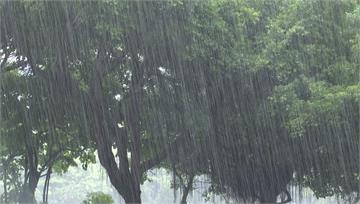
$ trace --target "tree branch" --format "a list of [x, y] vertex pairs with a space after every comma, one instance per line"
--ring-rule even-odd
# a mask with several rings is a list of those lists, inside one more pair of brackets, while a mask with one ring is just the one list
[[291, 195], [287, 189], [285, 189], [284, 192], [286, 195], [286, 200], [284, 201], [279, 202], [283, 204], [284, 203], [288, 203], [292, 201], [292, 199]]

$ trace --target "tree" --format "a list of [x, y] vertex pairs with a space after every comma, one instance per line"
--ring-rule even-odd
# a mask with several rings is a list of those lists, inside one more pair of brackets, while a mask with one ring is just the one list
[[[4, 160], [3, 178], [4, 190], [3, 200], [7, 203], [10, 195], [6, 195], [9, 187], [8, 180], [13, 179], [12, 183], [16, 184], [12, 190], [16, 196], [13, 196], [13, 202], [35, 202], [34, 193], [41, 176], [46, 176], [46, 182], [44, 186], [43, 203], [47, 203], [47, 194], [49, 186], [50, 175], [54, 166], [65, 171], [70, 165], [74, 165], [74, 159], [79, 157], [85, 166], [89, 162], [95, 161], [89, 155], [94, 153], [86, 147], [92, 144], [82, 138], [82, 129], [78, 128], [78, 123], [82, 123], [74, 118], [74, 113], [71, 108], [78, 108], [74, 102], [78, 99], [74, 97], [70, 100], [62, 97], [64, 90], [60, 87], [56, 87], [51, 84], [54, 77], [49, 69], [44, 70], [43, 64], [36, 74], [29, 64], [33, 61], [16, 52], [15, 45], [9, 42], [11, 38], [2, 28], [2, 48], [3, 58], [1, 64], [1, 93], [2, 98], [1, 103], [1, 142], [6, 148], [1, 155]], [[21, 186], [17, 185], [20, 175], [18, 174], [23, 171], [24, 173]], [[61, 168], [58, 167], [61, 162]], [[13, 174], [12, 178], [8, 176]], [[17, 174], [17, 178], [13, 177]]]
[[[58, 93], [50, 89], [50, 94], [59, 93], [63, 100], [71, 101], [75, 96], [72, 112], [85, 113], [84, 118], [75, 118], [78, 122], [82, 119], [85, 124], [79, 124], [79, 129], [85, 131], [96, 143], [96, 147], [100, 162], [106, 170], [112, 183], [127, 202], [140, 202], [140, 188], [141, 176], [144, 172], [157, 164], [166, 157], [166, 152], [163, 151], [149, 158], [141, 159], [141, 145], [142, 129], [140, 125], [141, 117], [141, 100], [144, 96], [143, 87], [147, 76], [156, 74], [159, 62], [155, 61], [158, 57], [152, 57], [153, 48], [145, 43], [141, 44], [144, 39], [141, 33], [145, 32], [142, 27], [132, 28], [133, 22], [138, 23], [146, 18], [137, 19], [138, 10], [143, 9], [142, 3], [94, 2], [86, 5], [80, 2], [75, 3], [53, 2], [22, 3], [18, 2], [4, 2], [3, 9], [5, 17], [8, 21], [2, 23], [3, 43], [14, 46], [18, 56], [26, 57], [30, 71], [33, 75], [57, 84]], [[114, 98], [107, 86], [112, 83], [111, 74], [119, 74], [111, 89], [123, 90], [124, 100], [119, 103], [113, 103]], [[43, 21], [43, 16], [38, 11], [49, 14], [49, 18]], [[139, 57], [143, 52], [147, 58], [143, 62]], [[122, 74], [127, 72], [131, 74], [131, 79]], [[119, 124], [124, 124], [125, 128], [118, 130]], [[117, 148], [117, 155], [113, 154], [112, 148]], [[111, 109], [121, 111], [117, 114], [112, 113]], [[126, 19], [130, 22], [130, 26], [125, 26]], [[128, 152], [131, 152], [131, 162], [129, 162]], [[150, 33], [155, 28], [149, 27]], [[154, 10], [158, 9], [154, 3]], [[122, 28], [127, 28], [124, 33]], [[17, 23], [6, 23], [12, 21]], [[118, 162], [114, 159], [116, 155]], [[66, 106], [59, 106], [66, 109]], [[151, 8], [151, 4], [146, 7]]]
[[359, 88], [357, 51], [354, 46], [356, 40], [359, 26], [352, 24], [358, 8], [358, 2], [354, 1], [338, 2], [316, 1], [292, 2], [271, 22], [265, 50], [269, 63], [268, 68], [275, 70], [280, 84], [276, 87], [271, 100], [277, 105], [276, 110], [284, 120], [284, 125], [287, 129], [289, 136], [296, 140], [297, 144], [294, 148], [294, 163], [297, 179], [300, 183], [311, 187], [317, 196], [322, 197], [336, 194], [348, 195], [352, 192], [358, 192], [358, 180], [355, 176], [359, 170], [357, 163], [358, 159], [358, 153], [359, 113], [358, 109], [359, 97], [355, 90]]
[[[51, 95], [47, 91], [48, 84], [34, 76], [30, 76], [24, 73], [13, 71], [2, 72], [1, 78], [2, 82], [1, 86], [3, 99], [2, 102], [2, 123], [1, 125], [2, 143], [7, 149], [0, 154], [4, 160], [4, 166], [9, 166], [4, 168], [4, 188], [6, 188], [7, 178], [7, 174], [10, 174], [10, 164], [15, 162], [17, 164], [15, 172], [24, 171], [23, 183], [21, 187], [19, 198], [19, 202], [30, 202], [34, 201], [34, 193], [40, 177], [46, 176], [46, 183], [44, 193], [43, 201], [46, 202], [47, 198], [48, 185], [52, 168], [58, 166], [61, 161], [62, 164], [61, 169], [65, 171], [69, 165], [74, 165], [74, 159], [80, 157], [85, 166], [89, 162], [94, 161], [89, 159], [88, 155], [94, 152], [87, 150], [88, 143], [80, 143], [81, 137], [73, 137], [80, 134], [75, 125], [77, 121], [71, 120], [71, 115], [61, 111], [58, 104], [65, 104], [70, 108], [70, 103], [62, 100]], [[5, 64], [4, 68], [8, 68], [7, 64]], [[4, 200], [7, 201], [6, 194]]]

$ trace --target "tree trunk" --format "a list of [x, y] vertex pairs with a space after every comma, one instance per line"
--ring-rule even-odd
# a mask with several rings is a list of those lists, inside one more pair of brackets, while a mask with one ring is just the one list
[[181, 199], [180, 204], [186, 204], [187, 202], [187, 198], [190, 191], [193, 185], [194, 177], [195, 177], [194, 175], [190, 175], [189, 179], [187, 183], [184, 187], [184, 189], [183, 194]]
[[36, 187], [37, 187], [40, 176], [41, 175], [37, 172], [31, 171], [29, 173], [29, 178], [28, 182], [24, 183], [23, 189], [20, 195], [19, 199], [19, 203], [29, 204], [30, 203], [36, 203], [35, 194]]
[[112, 147], [115, 143], [115, 139], [110, 135], [109, 126], [106, 122], [106, 102], [103, 93], [102, 81], [105, 69], [104, 65], [106, 62], [104, 58], [105, 50], [99, 49], [99, 52], [92, 83], [90, 87], [90, 96], [88, 100], [90, 104], [88, 112], [92, 113], [90, 122], [92, 123], [92, 134], [96, 142], [99, 161], [106, 171], [112, 184], [118, 192], [124, 199], [126, 203], [141, 203], [140, 192], [140, 181], [141, 177], [140, 158], [140, 137], [141, 133], [140, 131], [137, 105], [136, 101], [136, 97], [131, 100], [135, 103], [130, 103], [127, 117], [127, 121], [129, 128], [131, 143], [131, 168], [129, 168], [129, 164], [127, 156], [127, 140], [124, 139], [120, 141], [122, 149], [118, 149], [119, 164], [116, 163], [115, 157], [112, 151]]
[[264, 194], [266, 195], [262, 195], [259, 200], [260, 200], [260, 203], [270, 203], [268, 204], [272, 203], [276, 203], [277, 195]]
[[24, 135], [24, 139], [26, 147], [26, 168], [29, 172], [25, 171], [25, 178], [22, 191], [19, 198], [19, 203], [36, 203], [35, 195], [35, 191], [39, 181], [40, 175], [41, 174], [38, 170], [38, 161], [37, 150], [34, 144], [33, 145], [33, 141], [29, 140], [30, 137], [28, 135]]
[[3, 161], [3, 168], [4, 166], [3, 173], [3, 188], [4, 192], [3, 195], [3, 199], [4, 203], [8, 203], [8, 199], [7, 186], [7, 170], [8, 166], [7, 166], [5, 161]]
[[48, 168], [48, 172], [47, 170], [44, 186], [43, 191], [43, 204], [47, 204], [48, 202], [48, 194], [50, 182], [51, 175], [52, 171], [52, 167], [50, 165]]
[[130, 99], [128, 107], [127, 121], [130, 134], [131, 142], [131, 164], [132, 188], [131, 192], [132, 192], [131, 198], [132, 196], [131, 203], [141, 203], [141, 195], [140, 197], [141, 192], [140, 188], [141, 176], [141, 154], [140, 150], [141, 146], [141, 132], [139, 123], [140, 119], [139, 106], [139, 99], [138, 94], [136, 89], [138, 85], [134, 85], [133, 89], [130, 93]]
[[126, 204], [140, 204], [141, 202], [140, 192], [132, 192], [130, 198], [126, 199], [124, 199]]

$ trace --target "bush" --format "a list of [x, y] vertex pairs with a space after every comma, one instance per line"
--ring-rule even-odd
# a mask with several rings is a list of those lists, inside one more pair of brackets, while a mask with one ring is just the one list
[[111, 196], [102, 192], [93, 192], [88, 194], [86, 200], [83, 201], [82, 204], [113, 204], [114, 202]]

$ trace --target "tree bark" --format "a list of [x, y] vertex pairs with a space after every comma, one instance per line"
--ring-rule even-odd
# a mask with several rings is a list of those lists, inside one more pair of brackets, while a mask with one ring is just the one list
[[48, 194], [50, 182], [51, 175], [52, 171], [52, 167], [50, 165], [48, 168], [48, 172], [47, 170], [44, 186], [43, 191], [43, 204], [47, 204], [48, 202]]
[[130, 96], [128, 106], [128, 111], [126, 119], [130, 135], [131, 145], [130, 144], [131, 158], [131, 171], [132, 181], [131, 198], [132, 196], [131, 203], [141, 203], [141, 192], [140, 187], [142, 171], [141, 170], [141, 138], [140, 115], [140, 101], [141, 81], [143, 76], [143, 70], [138, 70], [142, 68], [137, 63], [135, 67], [134, 75], [131, 82], [131, 89], [129, 93]]
[[180, 204], [186, 204], [187, 202], [187, 198], [190, 191], [193, 185], [194, 177], [195, 177], [194, 175], [190, 175], [189, 179], [187, 183], [184, 187], [184, 189], [183, 194], [181, 199]]
[[[26, 163], [25, 165], [28, 172], [25, 171], [25, 178], [22, 191], [19, 198], [19, 203], [36, 203], [35, 196], [35, 191], [38, 184], [41, 172], [38, 172], [38, 161], [37, 148], [33, 141], [28, 138], [32, 138], [28, 135], [24, 135], [24, 139], [26, 150]], [[26, 116], [25, 125], [26, 123], [29, 127], [26, 129], [30, 130], [31, 129], [29, 125], [29, 120]]]
[[3, 199], [4, 203], [8, 203], [8, 199], [7, 186], [7, 168], [8, 168], [6, 163], [7, 162], [3, 161], [3, 169], [4, 167], [3, 174], [3, 183], [4, 197]]
[[36, 187], [37, 187], [40, 176], [40, 174], [36, 171], [30, 170], [29, 173], [28, 181], [25, 183], [24, 184], [23, 189], [20, 195], [19, 199], [19, 203], [29, 204], [30, 203], [36, 203], [35, 194]]
[[[138, 122], [139, 121], [138, 116], [139, 114], [137, 108], [136, 97], [132, 99], [134, 103], [130, 103], [127, 121], [129, 128], [131, 144], [131, 168], [129, 168], [129, 164], [127, 156], [126, 144], [120, 144], [124, 149], [119, 149], [118, 153], [119, 161], [119, 166], [116, 162], [115, 157], [112, 151], [112, 147], [114, 139], [110, 137], [108, 127], [106, 123], [106, 106], [105, 99], [103, 95], [103, 90], [102, 83], [104, 72], [105, 56], [104, 58], [105, 50], [100, 49], [94, 72], [92, 84], [90, 86], [90, 96], [88, 100], [90, 104], [90, 108], [89, 112], [92, 113], [91, 122], [93, 125], [92, 133], [96, 142], [98, 153], [98, 157], [101, 164], [105, 169], [109, 177], [110, 181], [115, 188], [124, 199], [126, 203], [141, 203], [140, 194], [140, 181], [141, 177], [140, 158], [140, 128]], [[126, 143], [126, 140], [121, 140], [120, 143]]]
[[277, 195], [265, 194], [261, 196], [259, 200], [260, 200], [260, 203], [276, 203]]

